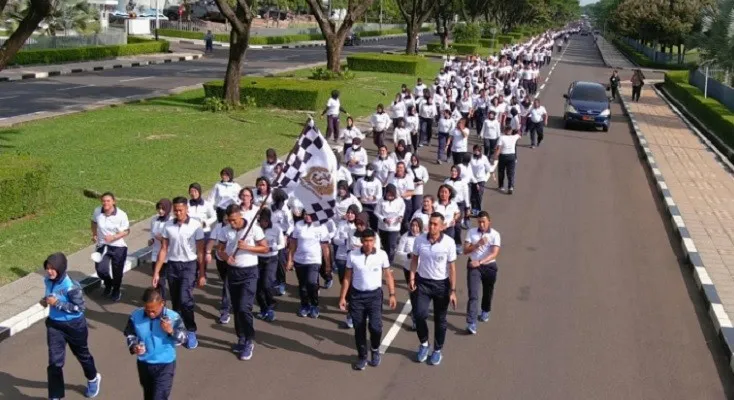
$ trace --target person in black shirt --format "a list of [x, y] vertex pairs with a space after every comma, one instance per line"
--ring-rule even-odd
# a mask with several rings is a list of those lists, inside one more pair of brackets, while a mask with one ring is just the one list
[[613, 100], [617, 100], [616, 99], [619, 94], [620, 76], [619, 78], [618, 71], [615, 69], [609, 80], [612, 97]]

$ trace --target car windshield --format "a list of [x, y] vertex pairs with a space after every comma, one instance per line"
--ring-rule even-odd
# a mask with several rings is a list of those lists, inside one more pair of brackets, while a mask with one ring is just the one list
[[577, 86], [572, 89], [571, 98], [577, 100], [590, 101], [603, 102], [607, 101], [607, 98], [604, 89], [600, 87], [588, 86]]

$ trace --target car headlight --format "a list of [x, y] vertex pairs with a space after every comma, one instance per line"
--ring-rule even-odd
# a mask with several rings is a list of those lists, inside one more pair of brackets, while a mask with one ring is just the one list
[[569, 104], [567, 107], [567, 112], [570, 113], [577, 113], [577, 111], [573, 106]]
[[610, 110], [608, 109], [606, 109], [600, 113], [600, 116], [605, 117], [611, 116], [610, 115]]

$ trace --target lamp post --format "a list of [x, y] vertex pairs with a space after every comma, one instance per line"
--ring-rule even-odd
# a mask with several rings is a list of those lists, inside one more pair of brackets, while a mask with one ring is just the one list
[[381, 0], [379, 0], [379, 8], [380, 6], [379, 13], [379, 30], [382, 31], [383, 27], [383, 1]]
[[159, 39], [159, 7], [158, 0], [156, 0], [155, 3], [155, 40], [158, 41]]

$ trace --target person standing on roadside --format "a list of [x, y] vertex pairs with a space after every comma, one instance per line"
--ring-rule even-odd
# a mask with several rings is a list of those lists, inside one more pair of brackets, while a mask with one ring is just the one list
[[[467, 331], [471, 334], [477, 334], [476, 322], [477, 318], [482, 322], [488, 322], [490, 314], [492, 298], [497, 275], [497, 258], [499, 254], [501, 243], [501, 238], [499, 233], [491, 227], [491, 218], [485, 210], [478, 213], [477, 228], [473, 228], [468, 232], [464, 245], [464, 253], [469, 255], [467, 266], [467, 282], [469, 297], [467, 305]], [[480, 287], [482, 293], [481, 308], [481, 315], [478, 308]]]
[[531, 144], [531, 148], [539, 147], [543, 140], [544, 136], [544, 127], [547, 126], [548, 120], [548, 115], [544, 106], [540, 105], [540, 99], [535, 99], [532, 106], [528, 111], [527, 124], [528, 122], [528, 130], [530, 134]]
[[632, 101], [639, 102], [640, 97], [642, 88], [644, 85], [645, 76], [640, 69], [635, 69], [632, 78], [630, 79], [632, 86]]
[[609, 84], [611, 92], [612, 100], [616, 100], [616, 99], [619, 94], [619, 88], [621, 81], [617, 70], [615, 69], [612, 74], [609, 80], [610, 84]]
[[416, 321], [417, 334], [420, 344], [416, 356], [416, 361], [421, 363], [428, 359], [429, 345], [429, 332], [427, 322], [430, 304], [433, 303], [434, 321], [434, 349], [430, 357], [430, 365], [439, 365], [442, 359], [442, 349], [445, 341], [447, 326], [448, 305], [457, 306], [456, 289], [456, 247], [454, 241], [442, 233], [444, 222], [442, 213], [433, 213], [430, 218], [428, 232], [415, 239], [411, 260], [411, 269], [409, 279], [409, 290], [415, 292], [414, 316]]
[[508, 194], [513, 194], [514, 190], [516, 164], [517, 162], [517, 155], [516, 151], [517, 147], [517, 143], [520, 138], [519, 134], [508, 126], [505, 130], [504, 134], [499, 139], [495, 155], [498, 160], [498, 170], [499, 174], [498, 181], [498, 187], [503, 193], [505, 189], [504, 185], [505, 177], [507, 177], [509, 185], [507, 191]]
[[[361, 236], [362, 246], [360, 250], [351, 251], [348, 255], [345, 274], [340, 295], [339, 306], [342, 311], [348, 310], [354, 325], [358, 360], [351, 366], [356, 370], [364, 370], [367, 364], [367, 329], [369, 323], [370, 341], [370, 359], [369, 364], [373, 367], [378, 367], [381, 361], [380, 348], [382, 336], [382, 306], [384, 295], [382, 288], [382, 281], [384, 277], [388, 289], [390, 309], [394, 310], [397, 304], [395, 290], [394, 280], [386, 252], [375, 246], [376, 234], [371, 230], [366, 230]], [[350, 302], [346, 302], [348, 293]]]
[[106, 192], [101, 197], [101, 206], [95, 209], [91, 221], [92, 241], [96, 243], [96, 252], [102, 254], [102, 260], [95, 264], [95, 269], [104, 286], [103, 296], [109, 296], [115, 303], [121, 299], [121, 285], [128, 248], [124, 239], [130, 232], [129, 220], [126, 213], [117, 207], [114, 193]]
[[208, 30], [204, 37], [205, 43], [205, 53], [213, 53], [213, 45], [214, 35], [213, 35], [211, 30]]
[[[195, 321], [193, 289], [197, 284], [201, 289], [206, 283], [206, 267], [204, 254], [205, 248], [204, 235], [200, 222], [188, 216], [188, 200], [184, 197], [175, 197], [173, 201], [173, 209], [174, 219], [167, 222], [162, 233], [162, 244], [155, 267], [152, 280], [152, 286], [157, 287], [161, 277], [160, 273], [164, 263], [168, 260], [168, 270], [167, 275], [173, 310], [178, 312], [181, 316], [188, 332], [186, 347], [192, 350], [199, 346], [196, 334], [197, 326]], [[197, 263], [198, 265], [198, 279], [197, 276]]]
[[[170, 219], [172, 204], [170, 200], [163, 198], [156, 205], [157, 214], [151, 219], [150, 232], [150, 238], [148, 242], [148, 246], [151, 246], [151, 261], [152, 267], [154, 267], [161, 247], [163, 230], [166, 224]], [[160, 273], [163, 279], [159, 281], [157, 289], [165, 302], [166, 298], [167, 260], [166, 259]]]
[[65, 386], [63, 368], [65, 363], [66, 349], [67, 344], [81, 365], [87, 380], [87, 385], [84, 395], [89, 398], [93, 398], [97, 396], [100, 390], [101, 376], [98, 372], [88, 346], [88, 326], [84, 313], [86, 309], [81, 286], [67, 275], [67, 257], [61, 252], [50, 255], [44, 262], [44, 268], [46, 275], [44, 280], [45, 290], [45, 296], [40, 301], [41, 306], [50, 308], [46, 321], [49, 362], [47, 370], [48, 392], [49, 399], [63, 399], [65, 394]]
[[339, 125], [339, 121], [340, 113], [344, 113], [348, 116], [350, 115], [345, 109], [341, 107], [340, 98], [339, 100], [340, 94], [338, 90], [333, 90], [324, 110], [322, 111], [321, 116], [326, 115], [327, 121], [327, 127], [326, 136], [327, 140], [332, 138], [335, 142], [340, 134]]
[[[226, 211], [226, 217], [229, 225], [220, 232], [218, 249], [219, 257], [227, 260], [228, 267], [227, 278], [235, 322], [235, 330], [238, 340], [233, 348], [240, 360], [246, 361], [252, 358], [254, 347], [253, 339], [255, 334], [253, 308], [256, 298], [259, 276], [258, 261], [258, 255], [265, 255], [269, 249], [263, 230], [257, 225], [257, 221], [249, 221], [243, 217], [240, 205], [229, 205]], [[248, 231], [247, 227], [250, 223], [255, 224]]]
[[179, 314], [165, 307], [165, 300], [155, 288], [151, 287], [145, 290], [142, 297], [143, 307], [138, 308], [131, 313], [124, 331], [127, 346], [131, 355], [137, 356], [137, 368], [139, 381], [143, 389], [144, 400], [167, 400], [172, 390], [176, 365], [176, 346], [186, 341], [186, 332], [185, 327]]
[[234, 182], [234, 170], [230, 167], [225, 167], [220, 172], [220, 182], [217, 182], [206, 200], [215, 207], [217, 216], [217, 221], [222, 222], [224, 218], [226, 208], [231, 204], [236, 204], [238, 200], [238, 195], [242, 188], [238, 183]]

